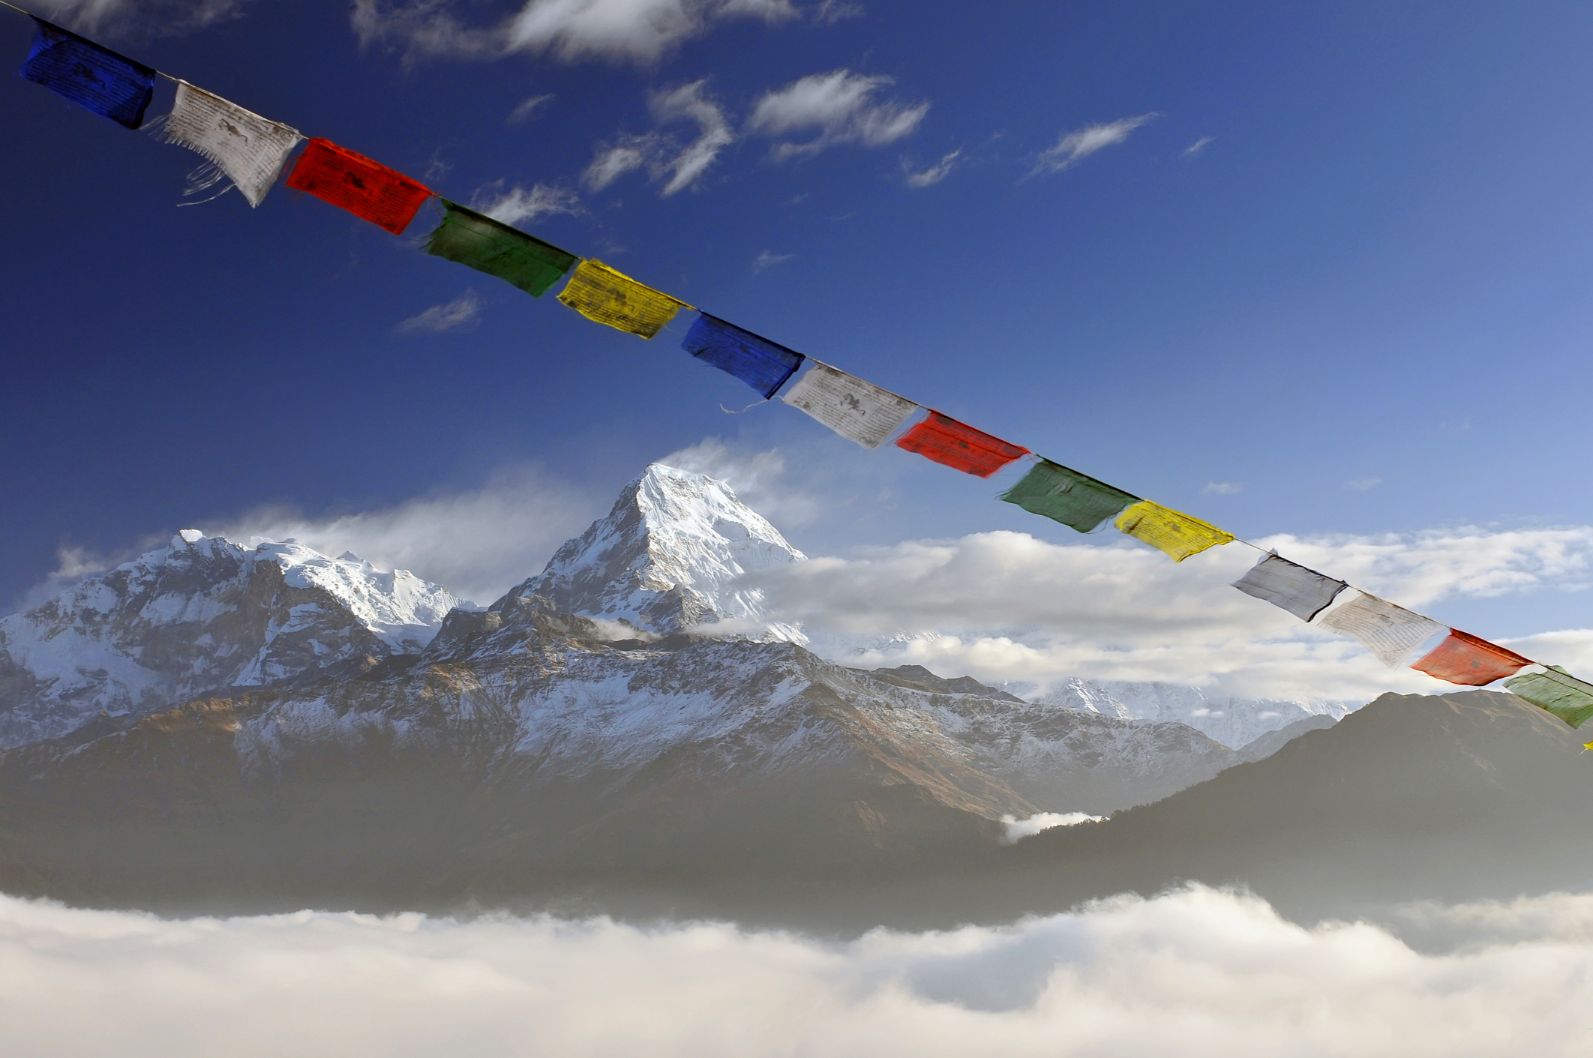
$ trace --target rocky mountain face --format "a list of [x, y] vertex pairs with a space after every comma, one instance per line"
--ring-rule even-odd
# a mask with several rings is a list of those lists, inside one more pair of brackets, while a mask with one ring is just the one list
[[101, 713], [139, 715], [171, 707], [205, 691], [288, 681], [335, 666], [367, 663], [429, 642], [447, 612], [460, 603], [453, 595], [404, 571], [383, 572], [349, 554], [334, 560], [295, 543], [270, 543], [252, 549], [186, 529], [164, 547], [80, 583], [27, 612], [0, 619], [0, 747], [63, 735]]
[[1214, 693], [1198, 687], [1152, 682], [1094, 680], [1073, 677], [1033, 698], [1038, 704], [1128, 719], [1179, 723], [1190, 726], [1230, 748], [1239, 749], [1271, 733], [1290, 727], [1302, 720], [1321, 717], [1333, 722], [1348, 714], [1353, 704], [1320, 700], [1248, 699]]

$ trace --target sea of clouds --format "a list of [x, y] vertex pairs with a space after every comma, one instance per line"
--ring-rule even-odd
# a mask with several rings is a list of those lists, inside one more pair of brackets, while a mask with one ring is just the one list
[[1360, 923], [1300, 927], [1246, 894], [1192, 887], [1150, 899], [1124, 897], [1010, 926], [916, 934], [878, 931], [844, 942], [709, 923], [640, 928], [604, 920], [488, 917], [471, 921], [308, 912], [268, 917], [172, 920], [0, 897], [0, 1054], [39, 1056], [428, 1056], [452, 1054], [738, 1058], [760, 1055], [968, 1056], [1263, 1058], [1364, 1055], [1443, 1058], [1586, 1055], [1590, 1020], [1585, 998], [1593, 976], [1593, 896], [1561, 895], [1504, 904], [1408, 907], [1391, 928]]

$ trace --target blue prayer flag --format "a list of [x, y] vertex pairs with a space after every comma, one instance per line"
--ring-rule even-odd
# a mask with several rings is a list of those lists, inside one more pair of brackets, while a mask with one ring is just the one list
[[683, 347], [698, 358], [743, 381], [767, 399], [772, 398], [799, 368], [805, 356], [705, 313], [701, 313], [685, 338]]
[[42, 85], [91, 111], [132, 129], [140, 128], [152, 97], [156, 71], [41, 19], [35, 18], [37, 33], [29, 54], [19, 73], [25, 79]]

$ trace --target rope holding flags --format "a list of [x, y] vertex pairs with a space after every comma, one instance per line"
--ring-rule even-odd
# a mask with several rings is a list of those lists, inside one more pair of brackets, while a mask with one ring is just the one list
[[[1, 1], [34, 21], [36, 33], [19, 75], [132, 130], [143, 126], [157, 76], [176, 82], [176, 99], [161, 138], [199, 153], [207, 162], [190, 178], [189, 195], [228, 180], [254, 208], [260, 205], [304, 137], [299, 131], [150, 67]], [[1504, 688], [1576, 728], [1593, 718], [1593, 686], [1556, 667], [1545, 667], [1516, 652], [1410, 611], [1270, 552], [1232, 586], [1314, 625], [1358, 641], [1388, 665], [1405, 665], [1452, 684], [1481, 687], [1505, 678]], [[898, 434], [895, 446], [970, 475], [988, 478], [1032, 452], [706, 312], [699, 313], [682, 344], [695, 357], [739, 379], [768, 399], [780, 399], [845, 438], [872, 450]], [[584, 259], [454, 202], [440, 198], [444, 217], [425, 243], [427, 253], [502, 279], [534, 297], [569, 276], [558, 301], [596, 322], [650, 340], [690, 304], [592, 259]], [[1117, 529], [1179, 561], [1238, 540], [1233, 533], [1035, 455], [1031, 467], [1000, 499], [1086, 534], [1112, 521]], [[308, 193], [398, 236], [436, 193], [408, 176], [323, 138], [310, 138], [285, 183]], [[921, 409], [926, 417], [902, 432]]]

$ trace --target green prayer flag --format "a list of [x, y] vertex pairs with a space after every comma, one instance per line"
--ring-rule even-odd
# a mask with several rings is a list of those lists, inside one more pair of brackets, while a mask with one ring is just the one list
[[429, 238], [426, 247], [427, 252], [500, 278], [534, 296], [540, 296], [565, 275], [578, 260], [576, 256], [484, 215], [443, 199], [446, 216]]
[[1504, 688], [1533, 705], [1553, 714], [1573, 728], [1577, 728], [1593, 716], [1593, 686], [1573, 676], [1557, 666], [1551, 666], [1552, 673], [1531, 673], [1506, 681]]
[[1083, 533], [1090, 532], [1134, 503], [1139, 502], [1139, 498], [1092, 478], [1042, 458], [1022, 479], [1001, 497], [1004, 501], [1013, 503], [1033, 513], [1050, 518]]

